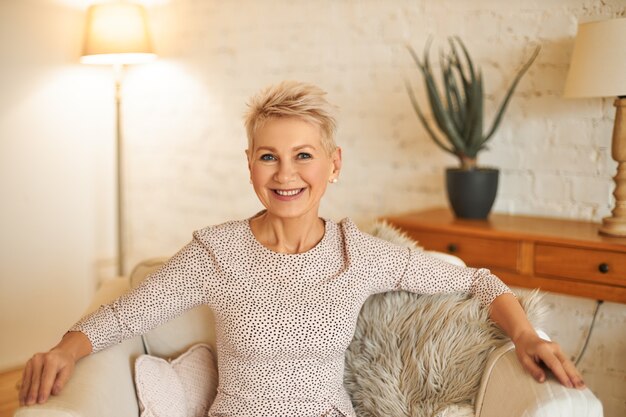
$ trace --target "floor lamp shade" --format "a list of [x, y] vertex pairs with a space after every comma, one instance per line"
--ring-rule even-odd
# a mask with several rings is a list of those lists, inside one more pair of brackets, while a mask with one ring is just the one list
[[623, 44], [626, 39], [626, 18], [614, 19], [580, 24], [578, 29], [564, 93], [565, 97], [617, 97], [614, 102], [616, 109], [611, 151], [612, 157], [618, 163], [617, 172], [614, 178], [615, 188], [613, 194], [615, 198], [615, 204], [610, 217], [605, 217], [599, 231], [604, 235], [626, 237], [626, 49]]
[[148, 28], [145, 10], [141, 5], [123, 2], [115, 2], [92, 5], [87, 12], [87, 20], [81, 62], [89, 64], [134, 64], [146, 62], [155, 58]]

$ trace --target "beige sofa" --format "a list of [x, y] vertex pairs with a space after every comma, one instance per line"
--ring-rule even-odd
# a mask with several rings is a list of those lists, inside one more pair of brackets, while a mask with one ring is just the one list
[[[51, 397], [46, 404], [20, 408], [15, 414], [16, 417], [72, 417], [139, 416], [139, 410], [133, 382], [133, 367], [135, 359], [140, 355], [146, 353], [163, 357], [176, 357], [193, 344], [203, 341], [216, 348], [212, 314], [207, 307], [198, 307], [141, 337], [134, 338], [83, 359], [78, 363], [74, 375], [60, 395]], [[474, 415], [478, 417], [602, 417], [602, 405], [589, 389], [579, 390], [567, 389], [552, 378], [542, 384], [536, 383], [522, 368], [516, 358], [513, 346], [509, 343], [494, 351], [490, 356], [482, 377], [482, 383], [475, 401], [475, 409], [460, 408], [446, 413], [446, 417], [465, 417]], [[163, 263], [164, 258], [142, 261], [133, 271], [130, 278], [119, 278], [105, 282], [97, 293], [89, 309], [91, 311], [116, 297], [138, 283]], [[442, 254], [435, 254], [454, 263], [463, 263], [457, 258]]]

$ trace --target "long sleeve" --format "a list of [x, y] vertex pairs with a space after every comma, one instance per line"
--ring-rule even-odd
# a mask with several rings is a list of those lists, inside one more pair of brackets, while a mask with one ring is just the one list
[[396, 285], [398, 289], [414, 292], [429, 294], [443, 292], [464, 292], [469, 293], [478, 298], [483, 306], [489, 306], [496, 297], [505, 293], [511, 293], [510, 289], [496, 276], [487, 269], [482, 268], [478, 269], [453, 265], [433, 257], [419, 250], [409, 250], [406, 270], [400, 277]]
[[84, 332], [89, 339], [95, 352], [138, 334], [142, 334], [189, 309], [206, 302], [207, 292], [207, 277], [214, 273], [211, 258], [202, 243], [194, 232], [194, 239], [177, 253], [157, 271], [146, 278], [142, 284], [110, 303], [84, 317], [68, 330]]
[[501, 280], [486, 269], [480, 269], [457, 266], [435, 258], [418, 249], [413, 249], [392, 243], [372, 236], [359, 231], [351, 221], [342, 222], [345, 232], [350, 255], [357, 264], [363, 264], [370, 281], [369, 286], [372, 293], [402, 290], [425, 294], [457, 292], [463, 292], [471, 294], [479, 299], [482, 305], [488, 306], [498, 295], [512, 292]]

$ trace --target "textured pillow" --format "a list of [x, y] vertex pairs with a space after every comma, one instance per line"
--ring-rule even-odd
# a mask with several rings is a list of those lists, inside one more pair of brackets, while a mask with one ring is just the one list
[[135, 380], [138, 399], [142, 417], [203, 417], [207, 415], [210, 406], [215, 398], [218, 380], [214, 356], [210, 346], [203, 344], [196, 344], [176, 359], [168, 361], [164, 359], [148, 355], [141, 355], [135, 362]]
[[[481, 307], [478, 300], [459, 293], [430, 295], [420, 295], [402, 291], [374, 294], [365, 302], [359, 316], [354, 336], [346, 354], [344, 380], [344, 385], [351, 397], [356, 413], [359, 417], [376, 417], [385, 415], [397, 417], [432, 417], [452, 405], [465, 405], [472, 406], [478, 391], [488, 355], [497, 347], [509, 340], [487, 317], [487, 309]], [[535, 325], [542, 314], [542, 309], [536, 292], [521, 300], [531, 321]]]
[[[350, 395], [357, 417], [370, 417], [388, 416], [401, 417], [463, 416], [473, 415], [473, 405], [488, 356], [495, 348], [509, 340], [488, 318], [488, 312], [476, 299], [460, 293], [428, 295], [420, 295], [403, 291], [374, 294], [366, 300], [359, 315], [354, 337], [347, 351], [345, 362], [344, 385]], [[536, 327], [545, 312], [537, 292], [520, 299], [532, 324]], [[385, 224], [378, 223], [367, 230], [373, 235], [409, 247], [415, 244]]]

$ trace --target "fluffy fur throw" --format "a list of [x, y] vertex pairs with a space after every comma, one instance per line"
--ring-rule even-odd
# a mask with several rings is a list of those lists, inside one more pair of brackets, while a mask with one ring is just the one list
[[[488, 318], [487, 310], [481, 307], [477, 300], [464, 294], [419, 295], [402, 291], [374, 295], [367, 300], [361, 310], [353, 340], [346, 354], [344, 384], [351, 397], [356, 412], [359, 417], [433, 417], [452, 405], [472, 405], [479, 388], [483, 370], [489, 354], [509, 339]], [[375, 235], [400, 244], [411, 245], [416, 244], [396, 229], [382, 223], [367, 229]], [[543, 313], [539, 296], [535, 292], [521, 301], [532, 323], [536, 326]]]

